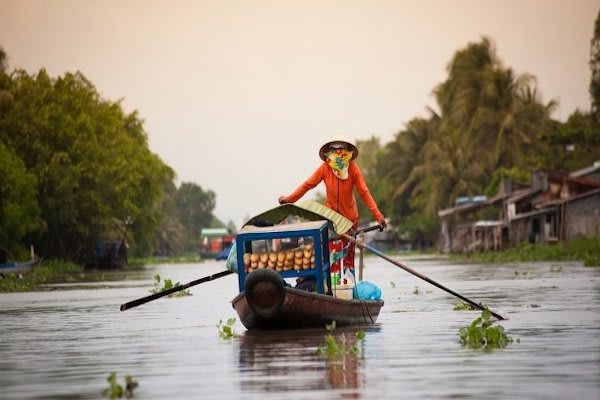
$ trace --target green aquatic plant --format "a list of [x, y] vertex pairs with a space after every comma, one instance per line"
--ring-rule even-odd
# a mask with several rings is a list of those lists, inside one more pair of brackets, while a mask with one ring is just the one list
[[462, 345], [474, 349], [482, 349], [486, 351], [490, 351], [494, 349], [505, 347], [514, 340], [506, 334], [503, 327], [499, 325], [493, 326], [490, 320], [492, 313], [486, 308], [482, 313], [481, 317], [476, 318], [469, 326], [460, 328], [459, 335]]
[[233, 329], [233, 325], [235, 324], [236, 320], [236, 319], [232, 317], [227, 320], [226, 323], [223, 323], [223, 320], [219, 320], [219, 322], [217, 326], [219, 334], [219, 336], [223, 339], [227, 340], [237, 336], [236, 332]]
[[109, 387], [104, 390], [104, 395], [112, 399], [122, 398], [124, 396], [127, 398], [133, 397], [133, 390], [139, 385], [133, 379], [130, 375], [125, 375], [125, 384], [124, 389], [118, 382], [117, 376], [115, 372], [111, 372], [107, 380], [109, 383]]
[[[495, 263], [520, 262], [533, 261], [571, 261], [578, 260], [583, 261], [585, 266], [600, 266], [600, 236], [596, 235], [595, 237], [589, 238], [578, 237], [562, 243], [549, 245], [522, 243], [502, 251], [492, 251], [469, 254], [468, 259], [474, 262]], [[465, 256], [461, 256], [455, 255], [454, 258], [465, 259]]]
[[[149, 291], [152, 293], [159, 293], [173, 288], [181, 284], [178, 282], [173, 283], [171, 279], [164, 279], [164, 281], [158, 273], [154, 277], [154, 288]], [[170, 294], [166, 297], [173, 297], [192, 296], [191, 292], [188, 290], [181, 290]], [[161, 279], [163, 283], [161, 287]]]
[[461, 300], [462, 301], [460, 301], [454, 305], [453, 310], [458, 311], [472, 311], [476, 309], [475, 307], [470, 304], [465, 302]]
[[326, 324], [326, 329], [328, 333], [325, 338], [325, 346], [318, 346], [317, 351], [317, 355], [331, 359], [340, 357], [346, 354], [350, 354], [357, 355], [359, 352], [359, 343], [365, 339], [365, 333], [363, 330], [359, 330], [355, 333], [356, 341], [351, 345], [346, 344], [344, 335], [339, 338], [341, 339], [336, 339], [335, 334], [336, 323], [334, 319], [331, 324]]

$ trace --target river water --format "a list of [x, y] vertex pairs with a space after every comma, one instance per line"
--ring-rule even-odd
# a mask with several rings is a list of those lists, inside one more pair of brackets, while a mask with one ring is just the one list
[[[224, 262], [212, 261], [194, 264], [154, 265], [136, 273], [114, 273], [115, 280], [84, 284], [56, 285], [40, 292], [0, 294], [0, 399], [100, 399], [108, 387], [107, 376], [115, 371], [120, 384], [127, 373], [139, 384], [133, 395], [140, 399], [399, 399], [600, 399], [600, 268], [589, 268], [575, 262], [557, 262], [493, 265], [462, 265], [434, 258], [397, 258], [422, 274], [509, 319], [498, 322], [515, 341], [504, 348], [485, 353], [460, 346], [458, 330], [482, 314], [478, 311], [453, 311], [458, 299], [378, 257], [366, 257], [364, 279], [381, 286], [385, 302], [376, 325], [365, 330], [365, 339], [359, 343], [359, 354], [331, 360], [317, 356], [317, 347], [325, 345], [326, 329], [264, 333], [246, 332], [230, 303], [238, 289], [235, 274], [190, 288], [192, 296], [159, 299], [120, 313], [120, 304], [148, 295], [154, 273], [184, 283], [223, 270]], [[238, 336], [227, 341], [219, 336], [218, 323], [236, 317], [233, 328]], [[358, 329], [337, 329], [335, 334], [351, 343]]]

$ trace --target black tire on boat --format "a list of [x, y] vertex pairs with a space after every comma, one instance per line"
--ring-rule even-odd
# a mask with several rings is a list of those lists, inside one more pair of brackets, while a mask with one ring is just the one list
[[280, 311], [284, 301], [285, 295], [284, 287], [285, 283], [279, 274], [274, 270], [266, 269], [260, 269], [250, 273], [246, 278], [244, 288], [245, 295], [250, 308], [258, 316], [264, 318], [269, 318], [275, 315]]

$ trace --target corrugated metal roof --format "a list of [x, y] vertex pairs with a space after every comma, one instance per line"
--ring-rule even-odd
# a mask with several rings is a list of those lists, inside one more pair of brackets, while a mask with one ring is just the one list
[[509, 218], [509, 221], [513, 221], [533, 216], [547, 214], [556, 211], [557, 207], [549, 207], [540, 210], [536, 210], [524, 213], [521, 213]]
[[219, 236], [226, 235], [230, 232], [225, 228], [203, 228], [201, 231], [201, 236]]
[[598, 194], [600, 193], [600, 188], [592, 190], [567, 198], [561, 199], [557, 199], [549, 201], [540, 205], [540, 207], [546, 207], [571, 202], [579, 199]]
[[515, 192], [507, 199], [507, 203], [513, 203], [527, 198], [533, 196], [539, 192], [539, 190], [527, 189], [522, 189]]
[[499, 220], [489, 221], [491, 220], [479, 220], [481, 221], [477, 221], [472, 225], [475, 227], [489, 227], [504, 226], [506, 225], [505, 221]]
[[598, 161], [597, 161], [591, 166], [578, 170], [574, 171], [569, 174], [569, 176], [574, 177], [581, 177], [586, 175], [597, 171], [600, 170], [600, 160]]
[[458, 206], [450, 208], [445, 209], [438, 211], [438, 215], [439, 217], [443, 217], [457, 213], [469, 212], [470, 211], [475, 210], [484, 206], [487, 205], [487, 202], [482, 202], [480, 203], [473, 203], [465, 204]]

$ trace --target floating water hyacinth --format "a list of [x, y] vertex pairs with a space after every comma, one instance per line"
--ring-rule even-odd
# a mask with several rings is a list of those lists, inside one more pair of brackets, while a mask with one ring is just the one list
[[228, 319], [224, 324], [222, 320], [220, 320], [218, 325], [217, 326], [219, 332], [219, 336], [223, 339], [227, 340], [237, 336], [235, 331], [233, 330], [233, 326], [236, 321], [236, 319], [232, 317]]
[[[161, 276], [157, 273], [154, 277], [155, 282], [154, 284], [154, 288], [149, 291], [152, 293], [159, 293], [173, 288], [181, 284], [178, 282], [173, 283], [171, 279], [166, 279], [162, 280]], [[192, 296], [191, 292], [188, 290], [181, 290], [170, 294], [166, 297], [171, 297]], [[161, 287], [161, 280], [163, 281], [163, 285]]]
[[453, 310], [458, 311], [471, 311], [475, 310], [475, 307], [472, 305], [461, 300], [453, 307]]
[[104, 396], [113, 399], [121, 398], [124, 396], [127, 398], [133, 397], [133, 390], [139, 385], [133, 379], [130, 375], [125, 375], [125, 385], [124, 387], [118, 384], [116, 372], [111, 372], [107, 380], [109, 383], [109, 388], [104, 390]]
[[486, 308], [482, 313], [482, 315], [476, 319], [467, 327], [460, 328], [459, 335], [462, 345], [474, 349], [482, 349], [486, 351], [490, 351], [494, 349], [506, 347], [508, 344], [513, 342], [513, 339], [506, 334], [503, 327], [499, 325], [493, 326], [490, 320], [492, 313]]
[[329, 359], [335, 359], [346, 354], [358, 355], [359, 351], [358, 345], [365, 337], [365, 332], [362, 330], [358, 330], [355, 335], [357, 340], [351, 345], [347, 344], [343, 335], [338, 339], [334, 336], [336, 325], [335, 321], [331, 321], [333, 323], [326, 325], [328, 333], [325, 339], [326, 341], [325, 346], [319, 346], [317, 349], [317, 354], [322, 357], [325, 357]]

